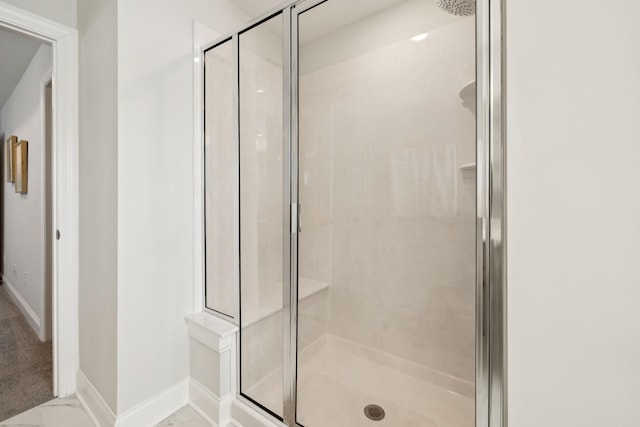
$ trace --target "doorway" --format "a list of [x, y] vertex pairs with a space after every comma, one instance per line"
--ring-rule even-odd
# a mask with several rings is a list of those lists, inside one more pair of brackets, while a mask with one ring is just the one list
[[3, 139], [2, 222], [3, 246], [2, 265], [2, 300], [0, 338], [0, 420], [4, 419], [54, 398], [53, 374], [52, 315], [52, 255], [50, 229], [52, 222], [52, 181], [51, 170], [52, 136], [52, 82], [53, 50], [51, 44], [8, 28], [0, 28], [1, 58], [12, 58], [2, 64], [3, 72], [0, 79], [0, 132], [7, 137]]
[[51, 331], [53, 346], [53, 394], [61, 398], [75, 393], [78, 366], [78, 232], [78, 36], [78, 31], [8, 4], [0, 3], [0, 26], [38, 39], [51, 44], [53, 52], [53, 67], [51, 72], [52, 88], [52, 125], [51, 138], [54, 148], [51, 153], [52, 165], [52, 230], [56, 234], [51, 247], [53, 260], [51, 266], [52, 285], [51, 289], [52, 313]]

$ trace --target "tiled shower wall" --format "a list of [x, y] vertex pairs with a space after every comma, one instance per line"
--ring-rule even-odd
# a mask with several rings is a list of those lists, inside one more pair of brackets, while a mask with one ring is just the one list
[[430, 31], [427, 39], [417, 42], [408, 39], [308, 73], [300, 77], [300, 194], [303, 216], [303, 231], [300, 236], [299, 269], [302, 276], [329, 283], [330, 297], [327, 329], [329, 333], [468, 381], [474, 379], [475, 294], [475, 173], [462, 173], [460, 166], [475, 162], [475, 121], [473, 113], [462, 105], [458, 92], [475, 77], [475, 18], [469, 17]]
[[[303, 215], [299, 254], [299, 272], [302, 277], [329, 284], [325, 331], [331, 334], [467, 381], [474, 381], [475, 226], [475, 182], [473, 172], [462, 173], [460, 166], [475, 162], [475, 121], [473, 113], [464, 107], [457, 93], [475, 77], [474, 18], [470, 16], [431, 30], [425, 40], [418, 42], [406, 39], [300, 75], [300, 199]], [[255, 71], [255, 81], [248, 79], [241, 88], [242, 128], [243, 185], [242, 189], [243, 313], [257, 313], [279, 301], [281, 293], [281, 241], [282, 135], [274, 109], [281, 108], [281, 65], [244, 51], [242, 66]], [[268, 327], [269, 318], [281, 325], [278, 312], [251, 326], [258, 334], [245, 333], [243, 360], [248, 385], [277, 367], [281, 358], [281, 327]], [[325, 318], [322, 313], [306, 312], [304, 303], [300, 308], [301, 329], [311, 319]], [[313, 334], [302, 334], [314, 338], [321, 327], [316, 321]]]

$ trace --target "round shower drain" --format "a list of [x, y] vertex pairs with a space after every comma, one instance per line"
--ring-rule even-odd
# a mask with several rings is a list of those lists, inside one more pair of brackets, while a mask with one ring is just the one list
[[372, 420], [377, 421], [382, 420], [385, 416], [385, 412], [383, 408], [381, 406], [373, 404], [369, 404], [371, 405], [367, 405], [364, 409], [364, 413], [366, 417]]

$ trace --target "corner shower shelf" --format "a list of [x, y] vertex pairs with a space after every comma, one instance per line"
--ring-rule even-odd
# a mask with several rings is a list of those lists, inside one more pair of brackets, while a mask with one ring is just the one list
[[459, 97], [464, 107], [468, 108], [470, 110], [475, 113], [476, 104], [476, 81], [474, 80], [464, 86], [459, 92]]
[[476, 163], [469, 163], [460, 166], [459, 169], [464, 180], [465, 179], [474, 179], [476, 174]]

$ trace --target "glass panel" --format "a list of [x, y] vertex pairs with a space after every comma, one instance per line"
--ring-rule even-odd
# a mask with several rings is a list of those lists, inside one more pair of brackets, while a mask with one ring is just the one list
[[283, 404], [282, 374], [283, 346], [282, 336], [283, 328], [282, 305], [283, 297], [283, 211], [282, 207], [283, 169], [283, 107], [282, 84], [283, 78], [282, 55], [282, 16], [278, 15], [240, 35], [240, 116], [241, 270], [241, 393], [281, 417]]
[[[432, 1], [376, 1], [330, 0], [299, 15], [299, 196], [302, 209], [302, 230], [298, 238], [298, 291], [299, 299], [297, 421], [307, 427], [371, 425], [365, 406], [377, 404], [385, 411], [385, 426], [413, 426], [470, 427], [474, 425], [475, 251], [475, 129], [473, 80], [475, 76], [475, 19], [446, 13]], [[374, 418], [382, 412], [373, 407], [368, 414]]]
[[235, 141], [234, 106], [234, 77], [235, 61], [231, 39], [205, 52], [205, 256], [206, 260], [205, 271], [206, 276], [205, 297], [206, 307], [231, 317], [236, 317], [235, 291], [238, 251], [235, 234], [237, 223], [237, 155], [237, 145]]

